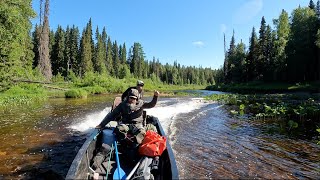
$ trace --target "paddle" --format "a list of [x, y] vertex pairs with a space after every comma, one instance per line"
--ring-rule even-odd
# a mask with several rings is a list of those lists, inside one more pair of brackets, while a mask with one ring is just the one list
[[121, 180], [126, 178], [126, 175], [124, 171], [123, 170], [122, 168], [121, 170], [119, 159], [117, 145], [117, 141], [114, 141], [115, 147], [115, 151], [116, 159], [117, 167], [113, 175], [113, 179], [121, 179]]

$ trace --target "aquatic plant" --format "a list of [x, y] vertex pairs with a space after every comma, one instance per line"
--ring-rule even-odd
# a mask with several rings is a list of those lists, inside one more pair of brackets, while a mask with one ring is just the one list
[[299, 129], [306, 132], [310, 130], [304, 130], [302, 129], [309, 128], [313, 130], [310, 132], [315, 132], [315, 125], [320, 124], [320, 100], [319, 96], [309, 95], [304, 94], [300, 96], [296, 94], [278, 94], [256, 95], [258, 94], [250, 95], [228, 94], [218, 95], [212, 95], [207, 97], [207, 99], [216, 101], [220, 103], [224, 103], [230, 107], [230, 113], [235, 116], [239, 117], [243, 117], [255, 120], [267, 120], [265, 119], [283, 121], [284, 123], [280, 129], [285, 129], [291, 134], [290, 132], [296, 129]]

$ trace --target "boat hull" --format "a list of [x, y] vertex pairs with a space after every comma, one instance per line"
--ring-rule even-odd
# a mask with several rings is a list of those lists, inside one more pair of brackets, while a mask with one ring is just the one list
[[[112, 131], [112, 129], [105, 129], [104, 131], [100, 131], [96, 128], [85, 142], [77, 154], [71, 165], [67, 174], [66, 179], [90, 179], [90, 173], [92, 173], [92, 169], [90, 167], [90, 161], [94, 156], [96, 152], [97, 147], [101, 146], [102, 142], [109, 144], [114, 141]], [[156, 179], [166, 179], [164, 180], [173, 179], [179, 179], [177, 166], [171, 146], [168, 140], [166, 143], [167, 147], [160, 157], [161, 166], [155, 178]], [[165, 136], [165, 133], [159, 122], [158, 118], [151, 116], [146, 117], [150, 119], [155, 123], [153, 123], [156, 127], [160, 135]]]

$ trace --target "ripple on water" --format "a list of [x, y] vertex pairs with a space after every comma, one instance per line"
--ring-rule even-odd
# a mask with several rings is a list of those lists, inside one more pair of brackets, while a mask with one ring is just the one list
[[[265, 134], [258, 127], [251, 125], [249, 121], [233, 119], [229, 118], [227, 113], [224, 112], [223, 108], [216, 108], [218, 105], [210, 105], [199, 110], [202, 114], [195, 111], [189, 114], [185, 114], [180, 116], [175, 119], [175, 125], [177, 129], [175, 140], [173, 147], [177, 153], [175, 153], [181, 178], [213, 178], [232, 179], [247, 178], [251, 179], [255, 178], [272, 179], [296, 179], [303, 178], [318, 179], [320, 164], [319, 147], [311, 142], [293, 140], [279, 136], [272, 136]], [[186, 119], [193, 119], [190, 121], [183, 121]]]

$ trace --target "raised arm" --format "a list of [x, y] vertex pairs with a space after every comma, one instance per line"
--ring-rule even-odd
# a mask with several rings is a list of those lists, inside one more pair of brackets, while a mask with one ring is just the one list
[[152, 108], [156, 105], [158, 98], [158, 96], [161, 94], [157, 91], [154, 91], [154, 95], [152, 101], [147, 103], [144, 103], [142, 107], [144, 109]]

